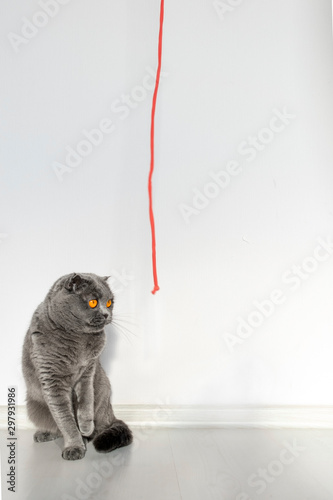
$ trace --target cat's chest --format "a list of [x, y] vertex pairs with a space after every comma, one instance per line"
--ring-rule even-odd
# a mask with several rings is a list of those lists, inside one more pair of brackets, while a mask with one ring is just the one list
[[85, 342], [81, 343], [80, 347], [77, 350], [76, 354], [76, 358], [71, 366], [72, 382], [74, 384], [79, 381], [82, 375], [95, 363], [102, 351], [104, 346], [104, 341], [100, 338], [94, 338], [97, 336], [87, 338]]
[[104, 335], [89, 335], [88, 337], [84, 336], [77, 351], [77, 361], [78, 365], [82, 366], [86, 366], [92, 360], [98, 358], [102, 351], [104, 346], [105, 340]]

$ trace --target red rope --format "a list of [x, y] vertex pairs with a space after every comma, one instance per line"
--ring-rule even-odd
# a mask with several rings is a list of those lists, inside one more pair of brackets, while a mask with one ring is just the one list
[[151, 118], [150, 148], [151, 155], [149, 176], [148, 181], [149, 205], [149, 212], [152, 240], [152, 260], [154, 287], [151, 294], [155, 294], [159, 289], [157, 273], [156, 256], [156, 248], [155, 227], [153, 207], [152, 196], [152, 179], [154, 168], [154, 143], [155, 121], [155, 117], [156, 103], [161, 71], [162, 51], [163, 26], [164, 12], [164, 0], [161, 0], [160, 13], [160, 22], [158, 46], [158, 65], [155, 86], [152, 103]]

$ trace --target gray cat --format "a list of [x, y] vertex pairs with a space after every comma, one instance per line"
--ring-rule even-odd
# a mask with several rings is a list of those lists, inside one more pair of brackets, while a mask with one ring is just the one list
[[106, 342], [104, 329], [105, 325], [111, 323], [114, 297], [107, 283], [107, 277], [103, 278], [92, 274], [74, 274], [60, 277], [52, 286], [45, 299], [36, 310], [25, 338], [23, 349], [23, 372], [27, 388], [27, 404], [28, 416], [38, 429], [34, 435], [34, 441], [39, 442], [49, 441], [62, 436], [64, 440], [63, 458], [67, 460], [76, 460], [84, 457], [86, 449], [86, 442], [92, 440], [95, 450], [105, 453], [132, 443], [132, 433], [126, 424], [115, 417], [110, 403], [111, 389], [109, 381], [99, 361], [99, 356]]

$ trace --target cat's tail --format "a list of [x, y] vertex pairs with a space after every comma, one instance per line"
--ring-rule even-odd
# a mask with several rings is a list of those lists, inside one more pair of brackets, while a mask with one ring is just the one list
[[95, 436], [92, 441], [96, 451], [103, 453], [108, 453], [115, 449], [126, 446], [132, 443], [133, 437], [132, 433], [127, 424], [121, 420], [115, 419], [111, 426], [105, 429]]

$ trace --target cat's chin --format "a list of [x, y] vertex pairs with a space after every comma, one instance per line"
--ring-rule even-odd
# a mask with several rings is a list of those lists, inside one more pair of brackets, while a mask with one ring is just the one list
[[99, 323], [92, 324], [90, 323], [87, 325], [88, 329], [91, 329], [91, 331], [95, 332], [100, 330], [101, 331], [108, 325], [111, 323], [111, 320], [106, 320], [108, 321], [103, 321]]
[[94, 333], [92, 334], [102, 333], [104, 329], [105, 325], [105, 323], [104, 323], [100, 325], [90, 325], [92, 324], [87, 325], [87, 327], [84, 331], [84, 333]]

